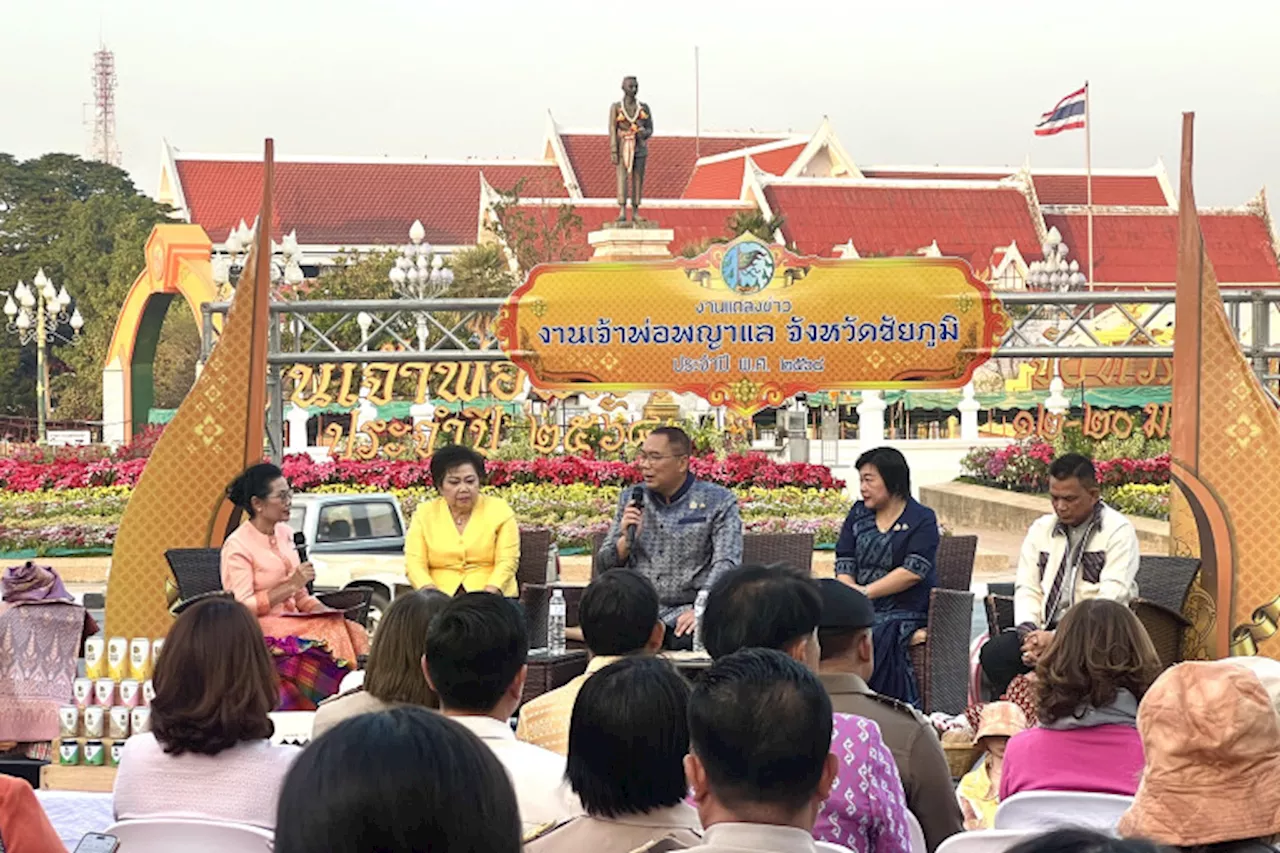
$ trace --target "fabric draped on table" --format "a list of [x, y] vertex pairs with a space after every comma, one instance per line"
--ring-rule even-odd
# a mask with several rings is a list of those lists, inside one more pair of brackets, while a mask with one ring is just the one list
[[336, 693], [343, 677], [351, 668], [349, 664], [340, 664], [331, 653], [326, 643], [292, 636], [281, 638], [269, 636], [265, 640], [280, 679], [278, 711], [314, 711], [320, 702]]
[[58, 708], [71, 700], [73, 681], [76, 676], [77, 654], [84, 626], [84, 608], [72, 603], [51, 601], [37, 605], [0, 605], [0, 741], [49, 741], [59, 736]]

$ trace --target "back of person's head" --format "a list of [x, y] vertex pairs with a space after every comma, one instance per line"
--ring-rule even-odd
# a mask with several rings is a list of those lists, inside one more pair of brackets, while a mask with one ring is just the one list
[[1182, 663], [1164, 672], [1150, 688], [1140, 707], [1137, 722], [1146, 764], [1133, 803], [1116, 827], [1121, 835], [1146, 838], [1175, 847], [1190, 848], [1273, 837], [1280, 834], [1280, 725], [1269, 694], [1255, 672], [1228, 660]]
[[1139, 702], [1161, 671], [1161, 661], [1143, 625], [1126, 606], [1107, 599], [1087, 599], [1072, 606], [1058, 626], [1053, 641], [1038, 663], [1036, 684], [1040, 721], [1047, 724], [1070, 716], [1087, 707], [1099, 708], [1112, 704], [1121, 689], [1128, 690]]
[[[595, 655], [625, 655], [644, 650], [651, 642], [658, 627], [659, 598], [651, 582], [639, 572], [627, 569], [613, 569], [592, 580], [583, 594], [579, 608], [579, 623], [587, 648]], [[659, 633], [657, 639], [659, 646], [663, 637]]]
[[282, 470], [272, 463], [262, 462], [248, 467], [228, 486], [226, 496], [233, 505], [243, 510], [251, 518], [256, 514], [252, 502], [254, 498], [264, 501], [269, 497], [272, 485], [284, 476]]
[[287, 774], [279, 799], [274, 846], [275, 853], [366, 853], [420, 853], [437, 850], [452, 853], [518, 853], [521, 846], [521, 825], [514, 790], [502, 764], [482, 741], [451, 719], [420, 708], [406, 707], [346, 719], [308, 746]]
[[833, 721], [831, 701], [814, 673], [778, 650], [756, 648], [739, 651], [716, 660], [695, 686], [689, 708], [691, 753], [695, 761], [686, 762], [697, 798], [710, 792], [725, 809], [748, 813], [765, 810], [793, 813], [826, 798], [835, 770], [835, 759], [829, 755]]
[[386, 611], [373, 638], [363, 686], [366, 693], [385, 702], [416, 705], [436, 709], [439, 704], [438, 698], [427, 682], [422, 669], [422, 658], [425, 652], [428, 630], [433, 619], [452, 599], [437, 589], [423, 589], [397, 598]]
[[241, 742], [269, 738], [275, 730], [269, 716], [279, 700], [277, 676], [256, 618], [245, 606], [229, 597], [216, 597], [194, 603], [179, 616], [170, 628], [153, 677], [155, 695], [151, 703], [151, 727], [156, 740], [171, 754], [194, 753], [213, 756]]
[[794, 570], [778, 566], [749, 566], [724, 574], [710, 590], [703, 619], [703, 638], [708, 653], [716, 659], [745, 648], [768, 648], [792, 653], [797, 644], [809, 641], [821, 619], [822, 600], [815, 580]]
[[569, 733], [566, 778], [589, 814], [606, 817], [636, 814], [679, 804], [688, 792], [683, 761], [689, 750], [688, 708], [690, 689], [686, 680], [667, 661], [652, 657], [629, 657], [605, 667], [588, 679], [574, 702]]
[[427, 636], [427, 673], [444, 709], [485, 715], [494, 709], [525, 666], [528, 652], [528, 633], [526, 621], [519, 606], [498, 595], [476, 592], [452, 599], [432, 621]]
[[1162, 848], [1148, 841], [1137, 839], [1125, 839], [1087, 829], [1075, 828], [1066, 828], [1031, 837], [1010, 848], [1007, 853], [1162, 853]]

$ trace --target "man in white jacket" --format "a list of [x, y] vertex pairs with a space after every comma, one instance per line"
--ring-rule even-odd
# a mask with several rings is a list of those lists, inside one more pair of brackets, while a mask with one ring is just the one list
[[1057, 625], [1068, 608], [1077, 601], [1089, 598], [1111, 599], [1123, 604], [1138, 595], [1135, 579], [1139, 563], [1139, 546], [1135, 529], [1127, 517], [1102, 503], [1094, 466], [1087, 457], [1069, 453], [1055, 460], [1049, 468], [1049, 492], [1054, 512], [1034, 521], [1023, 543], [1017, 569], [1015, 596], [1015, 628], [990, 639], [981, 652], [981, 664], [996, 697], [1003, 694], [1014, 677], [1032, 671], [1041, 654], [1047, 649]]

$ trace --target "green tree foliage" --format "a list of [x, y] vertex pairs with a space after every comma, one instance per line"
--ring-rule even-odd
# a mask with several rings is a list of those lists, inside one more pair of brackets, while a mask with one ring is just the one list
[[497, 242], [486, 242], [474, 247], [462, 249], [450, 256], [449, 265], [455, 276], [454, 281], [445, 296], [457, 298], [505, 298], [514, 290], [519, 281], [516, 273], [511, 270], [505, 253]]
[[[30, 281], [41, 267], [59, 288], [65, 284], [87, 323], [79, 347], [55, 344], [51, 351], [52, 392], [55, 419], [96, 419], [101, 417], [101, 369], [123, 299], [144, 265], [144, 242], [155, 224], [166, 221], [170, 210], [139, 193], [124, 170], [67, 154], [48, 154], [25, 162], [0, 153], [0, 289], [11, 290], [19, 279]], [[28, 416], [34, 415], [35, 348], [19, 348], [15, 335], [0, 337], [0, 411]]]
[[584, 259], [584, 222], [570, 201], [531, 205], [521, 201], [531, 197], [549, 198], [557, 195], [547, 187], [529, 185], [528, 179], [521, 179], [510, 190], [497, 190], [500, 199], [492, 206], [493, 219], [487, 225], [488, 230], [502, 241], [515, 258], [522, 276], [539, 263], [572, 261]]
[[[398, 255], [396, 249], [362, 254], [358, 253], [335, 256], [333, 266], [322, 268], [318, 277], [308, 281], [304, 292], [299, 294], [299, 300], [314, 301], [391, 299], [397, 297], [389, 278], [389, 273]], [[341, 313], [299, 315], [344, 350], [356, 350], [361, 342], [361, 330], [353, 318], [340, 323], [345, 315]], [[302, 333], [303, 346], [310, 346], [315, 339], [315, 333], [307, 330]], [[286, 334], [282, 342], [286, 348], [292, 347], [292, 334]]]
[[781, 230], [785, 223], [785, 217], [779, 216], [765, 217], [759, 208], [746, 211], [738, 211], [726, 219], [724, 235], [687, 244], [681, 248], [679, 255], [688, 258], [696, 257], [706, 251], [710, 246], [729, 242], [744, 234], [750, 234], [766, 243], [774, 243], [775, 233]]

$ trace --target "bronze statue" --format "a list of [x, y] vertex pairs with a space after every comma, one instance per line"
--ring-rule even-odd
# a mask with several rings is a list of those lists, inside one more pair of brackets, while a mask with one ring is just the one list
[[611, 105], [609, 118], [611, 159], [617, 170], [617, 200], [620, 210], [617, 222], [626, 222], [626, 206], [629, 194], [632, 208], [632, 225], [641, 222], [638, 212], [641, 203], [647, 156], [647, 141], [653, 134], [652, 114], [647, 104], [637, 100], [638, 82], [635, 76], [626, 76], [622, 82], [623, 100]]

